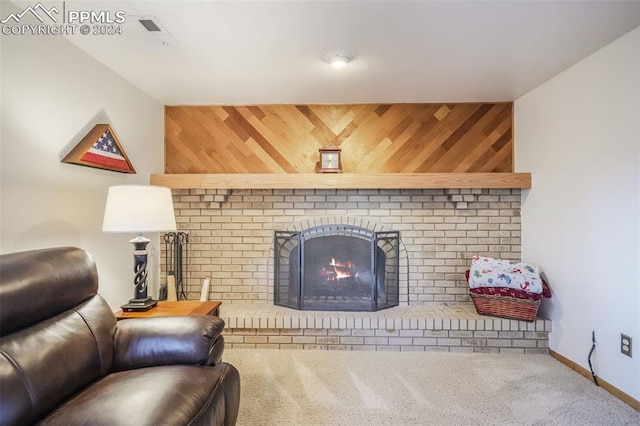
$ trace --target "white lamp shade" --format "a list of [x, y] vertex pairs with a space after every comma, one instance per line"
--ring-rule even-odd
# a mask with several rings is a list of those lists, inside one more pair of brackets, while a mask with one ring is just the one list
[[110, 186], [108, 192], [102, 228], [103, 232], [128, 233], [175, 231], [176, 227], [172, 196], [169, 188], [157, 186], [133, 185]]

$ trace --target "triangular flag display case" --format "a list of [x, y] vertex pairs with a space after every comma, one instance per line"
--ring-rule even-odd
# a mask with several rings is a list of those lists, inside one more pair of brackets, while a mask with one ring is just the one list
[[109, 124], [97, 124], [67, 155], [61, 162], [66, 163], [80, 165], [124, 173], [128, 173], [135, 174], [136, 172], [120, 143], [115, 133]]

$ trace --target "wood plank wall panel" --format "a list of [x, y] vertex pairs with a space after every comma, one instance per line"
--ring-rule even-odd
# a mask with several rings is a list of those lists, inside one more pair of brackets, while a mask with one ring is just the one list
[[512, 103], [462, 103], [458, 104], [366, 104], [344, 105], [270, 105], [248, 106], [165, 106], [165, 173], [177, 174], [190, 173], [314, 173], [320, 147], [337, 146], [342, 148], [343, 169], [347, 173], [428, 173], [513, 172]]

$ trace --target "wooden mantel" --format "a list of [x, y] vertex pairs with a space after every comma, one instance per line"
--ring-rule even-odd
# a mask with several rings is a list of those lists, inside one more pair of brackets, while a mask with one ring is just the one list
[[429, 188], [434, 189], [463, 188], [531, 188], [531, 173], [350, 173], [330, 174], [308, 173], [297, 174], [271, 173], [262, 174], [242, 173], [230, 174], [152, 174], [150, 180], [151, 184], [177, 189], [413, 189]]

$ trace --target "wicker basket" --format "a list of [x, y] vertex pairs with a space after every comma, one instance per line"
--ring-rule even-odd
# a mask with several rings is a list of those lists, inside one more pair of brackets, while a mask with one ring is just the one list
[[469, 293], [474, 303], [477, 312], [481, 315], [486, 315], [531, 322], [535, 320], [541, 300], [536, 301], [521, 299], [505, 296], [500, 296], [479, 294]]

